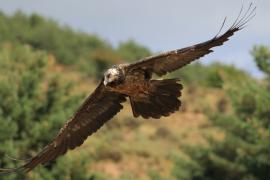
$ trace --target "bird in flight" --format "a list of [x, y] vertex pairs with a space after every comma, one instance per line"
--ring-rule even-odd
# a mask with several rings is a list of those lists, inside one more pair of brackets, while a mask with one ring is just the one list
[[212, 52], [212, 48], [221, 45], [225, 42], [236, 32], [244, 28], [247, 22], [255, 16], [255, 8], [251, 3], [248, 9], [244, 12], [242, 7], [238, 16], [230, 28], [222, 34], [219, 35], [225, 23], [225, 19], [218, 34], [209, 40], [195, 45], [184, 48], [171, 51], [148, 57], [134, 63], [128, 64], [123, 64], [115, 65], [106, 71], [102, 80], [94, 91], [85, 101], [73, 116], [65, 124], [60, 130], [56, 137], [35, 156], [26, 161], [23, 165], [16, 168], [0, 168], [0, 174], [7, 174], [20, 171], [24, 172], [28, 172], [40, 164], [46, 164], [59, 156], [64, 154], [69, 150], [73, 149], [83, 144], [87, 137], [91, 135], [98, 130], [101, 126], [112, 118], [123, 108], [122, 103], [129, 99], [134, 117], [153, 118], [157, 119], [163, 116], [168, 116], [179, 109], [181, 103], [180, 99], [182, 86], [179, 82], [179, 79], [166, 79], [160, 80], [152, 79], [153, 74], [161, 76], [178, 69]]

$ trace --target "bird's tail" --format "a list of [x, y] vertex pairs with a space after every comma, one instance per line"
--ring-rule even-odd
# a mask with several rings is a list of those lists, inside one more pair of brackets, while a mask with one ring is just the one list
[[134, 117], [142, 116], [144, 118], [159, 118], [162, 116], [168, 116], [172, 113], [178, 110], [181, 104], [181, 101], [177, 98], [181, 96], [182, 85], [179, 83], [179, 79], [166, 79], [164, 80], [151, 80], [150, 83], [150, 89], [148, 101], [135, 101], [134, 99], [130, 98], [130, 100], [133, 112]]

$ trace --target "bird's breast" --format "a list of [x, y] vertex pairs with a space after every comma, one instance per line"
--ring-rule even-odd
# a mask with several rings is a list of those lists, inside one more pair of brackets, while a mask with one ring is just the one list
[[124, 94], [138, 100], [148, 99], [150, 88], [149, 80], [145, 78], [145, 72], [141, 70], [136, 70], [138, 71], [129, 72], [131, 73], [126, 74], [125, 79], [122, 83], [116, 86], [111, 88], [112, 91]]
[[126, 76], [124, 82], [110, 89], [112, 90], [112, 91], [127, 95], [131, 97], [138, 98], [144, 98], [148, 96], [149, 88], [149, 81], [145, 79], [143, 75], [137, 73], [135, 76], [134, 74], [132, 75]]
[[149, 94], [147, 93], [148, 91], [148, 86], [146, 82], [141, 82], [139, 83], [125, 84], [118, 86], [114, 89], [114, 91], [130, 96], [138, 96], [140, 94]]

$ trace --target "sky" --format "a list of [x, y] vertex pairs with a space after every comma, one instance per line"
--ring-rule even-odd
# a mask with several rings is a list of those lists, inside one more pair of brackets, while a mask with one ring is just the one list
[[[232, 24], [239, 12], [243, 1], [246, 9], [251, 1], [245, 0], [144, 0], [52, 0], [0, 0], [0, 10], [8, 14], [12, 14], [18, 10], [30, 14], [34, 12], [49, 18], [53, 19], [63, 25], [67, 25], [78, 31], [96, 34], [116, 46], [121, 42], [132, 39], [141, 44], [146, 46], [154, 52], [161, 52], [181, 48], [210, 39], [217, 33], [225, 17], [227, 17], [227, 27]], [[262, 44], [270, 47], [270, 25], [269, 21], [270, 15], [270, 0], [253, 0], [257, 7], [256, 13], [256, 17], [249, 22], [247, 27], [233, 36], [224, 46], [215, 48], [215, 52], [201, 59], [201, 62], [207, 64], [217, 61], [227, 64], [232, 64], [248, 72], [255, 77], [262, 77], [262, 73], [258, 71], [250, 53], [253, 46]]]

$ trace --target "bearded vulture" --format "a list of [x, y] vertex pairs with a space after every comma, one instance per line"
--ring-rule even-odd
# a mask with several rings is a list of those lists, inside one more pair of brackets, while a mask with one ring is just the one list
[[[104, 76], [95, 90], [84, 102], [81, 106], [60, 130], [56, 137], [35, 156], [26, 161], [24, 164], [16, 168], [0, 168], [0, 174], [7, 174], [20, 171], [23, 172], [28, 172], [40, 164], [45, 164], [55, 159], [59, 156], [65, 154], [68, 150], [73, 149], [83, 144], [87, 137], [91, 135], [98, 130], [101, 126], [112, 118], [123, 108], [122, 103], [129, 99], [132, 109], [134, 117], [153, 118], [159, 118], [163, 116], [168, 116], [179, 109], [181, 103], [180, 99], [182, 86], [179, 82], [179, 79], [166, 79], [160, 80], [152, 79], [153, 74], [161, 76], [178, 69], [212, 52], [212, 48], [221, 45], [225, 42], [236, 32], [242, 29], [250, 19], [254, 17], [255, 13], [255, 7], [251, 3], [248, 9], [243, 14], [243, 5], [238, 16], [232, 26], [220, 36], [220, 31], [216, 36], [209, 40], [192, 46], [163, 53], [142, 59], [134, 63], [114, 65], [104, 73]], [[220, 30], [223, 28], [226, 18], [225, 19]]]

